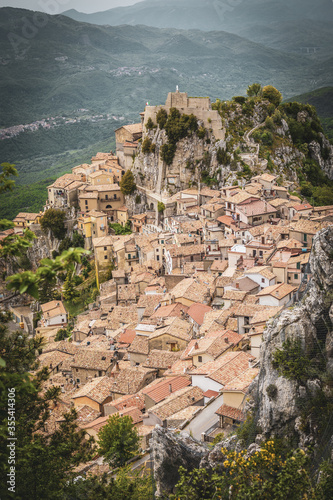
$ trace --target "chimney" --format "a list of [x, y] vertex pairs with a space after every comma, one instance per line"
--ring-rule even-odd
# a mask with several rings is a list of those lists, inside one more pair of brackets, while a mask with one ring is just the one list
[[198, 349], [199, 347], [197, 342], [196, 342], [194, 347], [196, 348], [194, 349]]
[[236, 282], [235, 287], [236, 285], [236, 289], [239, 289], [239, 282]]
[[119, 362], [117, 360], [116, 365], [116, 371], [119, 372], [120, 370], [119, 366]]
[[173, 385], [169, 384], [169, 392], [172, 393], [172, 386]]
[[227, 337], [223, 340], [225, 340], [225, 344], [226, 342], [228, 345], [229, 341], [228, 337]]

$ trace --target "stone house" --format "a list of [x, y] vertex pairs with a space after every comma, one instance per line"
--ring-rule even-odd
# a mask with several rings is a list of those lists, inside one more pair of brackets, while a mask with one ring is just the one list
[[115, 352], [107, 350], [92, 350], [83, 347], [79, 352], [75, 354], [74, 359], [71, 366], [73, 378], [77, 384], [85, 384], [95, 377], [102, 377], [111, 373], [112, 368], [116, 361]]

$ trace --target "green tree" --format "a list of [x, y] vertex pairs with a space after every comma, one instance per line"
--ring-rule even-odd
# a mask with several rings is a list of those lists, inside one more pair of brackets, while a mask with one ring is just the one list
[[165, 209], [165, 204], [162, 202], [158, 202], [158, 206], [157, 208], [159, 213], [163, 213]]
[[63, 297], [66, 302], [71, 302], [75, 300], [78, 297], [79, 293], [76, 288], [72, 273], [68, 271], [63, 287]]
[[266, 99], [276, 106], [276, 107], [280, 105], [282, 101], [282, 94], [274, 87], [270, 85], [266, 86], [262, 89], [262, 96], [265, 100]]
[[134, 471], [128, 467], [119, 469], [115, 477], [111, 477], [105, 474], [101, 477], [93, 476], [89, 476], [84, 479], [75, 480], [69, 484], [64, 492], [63, 500], [71, 500], [75, 499], [86, 500], [103, 500], [107, 499], [118, 500], [154, 500], [153, 485], [153, 481], [151, 475], [141, 469]]
[[158, 111], [158, 112], [156, 116], [157, 122], [160, 128], [160, 129], [164, 129], [166, 123], [168, 118], [167, 112], [162, 108]]
[[127, 170], [122, 178], [120, 182], [120, 188], [123, 194], [125, 195], [129, 195], [133, 193], [136, 189], [136, 185], [135, 183], [134, 176], [131, 170]]
[[152, 120], [151, 117], [149, 117], [146, 124], [146, 128], [147, 130], [151, 130], [155, 128], [156, 128], [156, 126]]
[[42, 229], [46, 234], [50, 230], [54, 238], [61, 240], [65, 238], [66, 232], [65, 221], [66, 215], [64, 211], [58, 209], [50, 208], [44, 214], [40, 220], [40, 224]]
[[38, 288], [40, 283], [44, 280], [48, 280], [52, 282], [59, 272], [66, 271], [73, 273], [76, 263], [81, 263], [81, 255], [90, 253], [88, 251], [80, 248], [75, 249], [71, 248], [69, 250], [65, 251], [59, 256], [54, 259], [42, 259], [39, 267], [36, 272], [27, 271], [15, 274], [7, 277], [7, 288], [11, 290], [19, 291], [21, 294], [26, 293], [38, 300], [39, 298]]
[[152, 141], [148, 138], [150, 137], [147, 137], [143, 140], [141, 150], [143, 154], [149, 154], [151, 151]]
[[[39, 351], [43, 346], [43, 339], [39, 336], [30, 338], [22, 332], [16, 332], [8, 333], [7, 323], [11, 316], [6, 313], [0, 313], [0, 349], [3, 361], [0, 371], [0, 480], [2, 487], [1, 497], [5, 499], [61, 500], [63, 489], [74, 474], [74, 468], [80, 464], [91, 459], [95, 451], [92, 438], [86, 440], [84, 431], [79, 430], [75, 422], [77, 416], [74, 410], [66, 414], [58, 430], [50, 434], [44, 432], [50, 412], [50, 405], [56, 403], [60, 393], [60, 388], [52, 387], [45, 391], [44, 385], [49, 376], [46, 368], [39, 370], [36, 358]], [[8, 419], [10, 415], [15, 415], [15, 447], [15, 470], [16, 482], [15, 493], [11, 494], [6, 487], [9, 473], [8, 454]], [[13, 412], [8, 414], [8, 394], [14, 394], [15, 403]]]
[[15, 181], [9, 177], [13, 176], [18, 176], [18, 173], [15, 167], [15, 165], [5, 162], [0, 165], [2, 167], [2, 171], [0, 175], [0, 193], [13, 190], [13, 189], [15, 185]]
[[104, 457], [108, 463], [115, 467], [122, 466], [130, 459], [137, 455], [139, 451], [139, 443], [140, 439], [137, 431], [133, 424], [132, 418], [128, 416], [120, 417], [119, 414], [110, 416], [105, 426], [101, 428], [98, 433], [99, 447], [99, 453], [104, 456]]
[[262, 92], [262, 88], [261, 84], [257, 83], [254, 83], [248, 87], [247, 91], [247, 95], [250, 97], [255, 97], [260, 96]]

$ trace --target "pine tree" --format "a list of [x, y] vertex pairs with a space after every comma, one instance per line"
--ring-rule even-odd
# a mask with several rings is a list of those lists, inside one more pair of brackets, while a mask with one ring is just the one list
[[136, 189], [136, 186], [133, 174], [131, 170], [127, 170], [124, 175], [121, 181], [120, 182], [120, 188], [123, 194], [125, 195], [129, 195], [133, 193]]

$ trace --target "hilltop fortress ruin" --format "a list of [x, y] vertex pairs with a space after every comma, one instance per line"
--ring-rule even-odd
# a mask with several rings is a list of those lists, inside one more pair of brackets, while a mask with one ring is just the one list
[[[188, 97], [188, 93], [180, 92], [177, 87], [176, 92], [170, 92], [167, 97], [165, 105], [152, 106], [147, 105], [141, 116], [141, 123], [122, 126], [115, 131], [116, 141], [116, 152], [120, 165], [125, 169], [131, 169], [135, 176], [138, 189], [144, 197], [149, 207], [153, 210], [157, 210], [158, 201], [165, 203], [170, 196], [178, 191], [199, 183], [200, 179], [195, 176], [196, 167], [209, 152], [212, 144], [224, 143], [225, 133], [220, 115], [217, 110], [213, 110], [209, 97]], [[162, 108], [169, 114], [171, 108], [176, 108], [183, 115], [193, 115], [197, 118], [199, 127], [206, 130], [206, 138], [199, 138], [196, 133], [177, 142], [177, 149], [171, 164], [167, 165], [162, 159], [160, 152], [162, 145], [169, 143], [165, 130], [157, 127], [157, 114]], [[152, 153], [142, 153], [142, 143], [148, 137], [154, 147]], [[147, 124], [152, 122], [155, 128], [148, 128]]]

